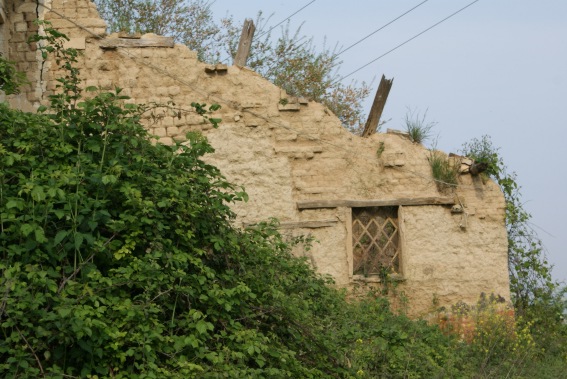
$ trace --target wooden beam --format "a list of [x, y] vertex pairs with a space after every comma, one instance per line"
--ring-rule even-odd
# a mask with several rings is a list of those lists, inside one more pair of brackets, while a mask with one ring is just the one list
[[379, 125], [379, 122], [388, 96], [393, 83], [393, 79], [386, 79], [384, 75], [383, 75], [380, 82], [368, 119], [363, 130], [362, 137], [367, 137], [375, 133]]
[[407, 206], [440, 205], [454, 205], [456, 200], [452, 197], [429, 197], [425, 198], [404, 198], [384, 200], [325, 200], [303, 201], [297, 201], [297, 207], [299, 210], [306, 209], [329, 208], [346, 207], [369, 207], [392, 206]]
[[335, 226], [338, 221], [336, 220], [324, 220], [322, 221], [311, 221], [289, 222], [284, 222], [280, 223], [279, 229], [296, 229], [300, 228], [313, 229], [329, 227]]
[[239, 43], [238, 49], [236, 55], [234, 59], [233, 65], [244, 67], [248, 58], [255, 30], [255, 25], [251, 19], [246, 19], [244, 23]]
[[[278, 229], [295, 229], [299, 228], [314, 229], [320, 228], [331, 227], [336, 225], [338, 221], [333, 219], [329, 220], [322, 220], [318, 221], [314, 220], [309, 221], [287, 222], [283, 222], [279, 223]], [[255, 223], [244, 223], [243, 226], [248, 227], [255, 225]]]
[[133, 48], [156, 47], [161, 47], [174, 48], [174, 41], [173, 37], [155, 36], [151, 38], [142, 38], [138, 39], [126, 38], [106, 38], [100, 41], [100, 48], [105, 49], [114, 49], [119, 47], [124, 48]]

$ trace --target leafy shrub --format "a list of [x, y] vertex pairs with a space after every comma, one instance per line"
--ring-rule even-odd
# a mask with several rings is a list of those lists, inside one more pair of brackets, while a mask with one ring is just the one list
[[390, 311], [388, 300], [382, 298], [369, 297], [360, 302], [352, 305], [350, 318], [353, 325], [350, 330], [357, 337], [354, 349], [349, 357], [359, 377], [378, 378], [436, 378], [455, 377], [463, 368], [463, 361], [456, 338], [452, 335], [444, 335], [438, 327], [430, 325], [423, 321], [413, 321], [402, 315], [397, 315]]
[[[314, 273], [304, 261], [293, 258], [289, 246], [270, 224], [243, 231], [232, 228], [229, 203], [245, 199], [245, 194], [226, 181], [217, 169], [200, 158], [213, 150], [202, 136], [190, 133], [188, 143], [168, 146], [153, 142], [139, 121], [145, 108], [123, 104], [120, 90], [102, 93], [91, 87], [93, 97], [82, 98], [74, 50], [60, 50], [62, 35], [47, 27], [49, 47], [62, 64], [67, 76], [59, 82], [59, 93], [50, 97], [51, 103], [42, 115], [25, 113], [0, 105], [0, 235], [2, 300], [0, 304], [0, 376], [18, 378], [99, 376], [119, 378], [314, 377], [334, 376], [348, 371], [341, 359], [341, 345], [329, 345], [329, 317], [345, 300], [328, 285], [328, 280]], [[205, 112], [202, 104], [195, 109]]]

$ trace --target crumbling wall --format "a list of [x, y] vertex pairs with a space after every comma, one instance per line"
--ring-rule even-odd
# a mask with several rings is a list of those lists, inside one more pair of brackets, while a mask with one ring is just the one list
[[[319, 272], [333, 276], [339, 286], [354, 288], [374, 284], [380, 279], [354, 277], [352, 265], [351, 208], [358, 206], [372, 206], [386, 202], [398, 206], [401, 235], [400, 271], [398, 291], [407, 295], [411, 315], [428, 313], [434, 306], [448, 306], [459, 301], [475, 303], [481, 292], [498, 294], [509, 300], [506, 229], [504, 223], [504, 199], [497, 185], [491, 181], [484, 182], [467, 174], [461, 176], [459, 186], [446, 193], [441, 193], [432, 177], [427, 150], [397, 133], [376, 134], [368, 138], [354, 136], [342, 127], [339, 120], [325, 107], [317, 103], [292, 97], [247, 68], [206, 65], [198, 61], [196, 53], [163, 37], [148, 35], [135, 38], [131, 36], [104, 36], [104, 26], [91, 2], [84, 0], [55, 0], [46, 3], [40, 15], [72, 39], [68, 44], [81, 52], [79, 65], [85, 86], [96, 86], [106, 91], [118, 87], [136, 103], [163, 104], [146, 113], [144, 121], [149, 130], [164, 143], [172, 143], [174, 139], [184, 140], [187, 131], [200, 131], [207, 137], [217, 151], [208, 158], [233, 182], [244, 186], [250, 197], [249, 202], [234, 205], [239, 224], [246, 225], [274, 217], [279, 218], [283, 234], [313, 236], [316, 241], [311, 251], [303, 253]], [[15, 33], [10, 40], [11, 51], [35, 81], [24, 94], [29, 104], [37, 105], [56, 89], [56, 78], [61, 74], [51, 61], [44, 63], [32, 49], [29, 55], [19, 47], [22, 38]], [[221, 126], [216, 130], [191, 108], [191, 102], [222, 105], [221, 109], [213, 116], [222, 118]], [[27, 2], [16, 9], [14, 26], [24, 21], [34, 2]], [[27, 22], [19, 27], [24, 36], [32, 27]], [[453, 213], [452, 205], [463, 206], [464, 213]]]

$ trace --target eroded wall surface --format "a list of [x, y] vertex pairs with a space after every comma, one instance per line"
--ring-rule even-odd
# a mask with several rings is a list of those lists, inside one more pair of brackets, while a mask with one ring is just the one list
[[[409, 300], [410, 314], [417, 315], [428, 313], [434, 306], [449, 306], [458, 302], [475, 303], [481, 292], [498, 294], [509, 300], [506, 231], [504, 221], [504, 199], [496, 183], [462, 174], [458, 188], [441, 191], [432, 177], [428, 150], [395, 133], [380, 133], [367, 138], [354, 136], [344, 129], [337, 118], [322, 105], [302, 99], [291, 98], [257, 74], [245, 68], [207, 65], [199, 62], [195, 52], [157, 36], [149, 35], [136, 38], [105, 37], [104, 26], [92, 4], [84, 0], [53, 0], [38, 8], [36, 2], [25, 2], [13, 8], [10, 45], [11, 57], [28, 71], [33, 82], [23, 95], [28, 106], [36, 106], [57, 89], [55, 80], [61, 73], [51, 61], [43, 62], [34, 49], [23, 51], [21, 37], [34, 30], [27, 20], [34, 11], [70, 37], [68, 45], [81, 51], [79, 66], [85, 86], [97, 86], [106, 91], [118, 87], [136, 103], [170, 104], [150, 111], [145, 119], [146, 126], [165, 143], [184, 138], [187, 131], [201, 131], [217, 151], [207, 159], [218, 166], [231, 181], [246, 188], [250, 201], [233, 206], [240, 224], [246, 225], [274, 217], [279, 218], [283, 234], [313, 236], [317, 242], [309, 252], [303, 253], [319, 272], [333, 276], [340, 287], [364, 287], [377, 278], [355, 278], [352, 267], [351, 208], [362, 201], [372, 204], [388, 201], [398, 205], [401, 236], [400, 271], [398, 291], [403, 291]], [[192, 102], [221, 104], [222, 108], [214, 116], [223, 119], [220, 128], [214, 129], [191, 109]], [[464, 213], [452, 213], [453, 204], [463, 206]], [[436, 199], [453, 199], [452, 203], [436, 204]], [[412, 205], [409, 200], [416, 200], [422, 205]]]

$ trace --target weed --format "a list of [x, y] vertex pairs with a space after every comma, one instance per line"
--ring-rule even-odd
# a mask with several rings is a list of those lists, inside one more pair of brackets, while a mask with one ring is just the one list
[[427, 140], [431, 138], [433, 128], [438, 122], [427, 122], [426, 119], [427, 113], [427, 109], [421, 117], [419, 113], [414, 110], [408, 109], [404, 121], [407, 133], [409, 134], [409, 137], [412, 142], [422, 144]]
[[455, 165], [453, 161], [444, 153], [433, 148], [430, 152], [429, 160], [433, 176], [440, 191], [444, 191], [452, 187], [455, 187], [458, 183], [458, 165]]
[[379, 142], [379, 145], [376, 152], [377, 157], [380, 159], [383, 152], [384, 152], [385, 148], [384, 142]]

